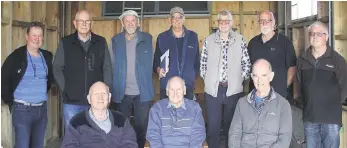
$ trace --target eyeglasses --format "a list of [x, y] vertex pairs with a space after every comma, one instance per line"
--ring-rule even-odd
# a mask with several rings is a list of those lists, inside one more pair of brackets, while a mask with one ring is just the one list
[[86, 24], [87, 25], [91, 24], [92, 20], [76, 20], [76, 21], [79, 25], [83, 25]]
[[93, 97], [97, 97], [106, 98], [108, 97], [108, 93], [102, 92], [104, 93], [96, 93], [92, 94]]
[[38, 75], [36, 71], [38, 70], [36, 70], [36, 66], [32, 61], [32, 59], [30, 53], [27, 51], [28, 52], [32, 67], [33, 67], [34, 73], [34, 78], [43, 79], [47, 79], [47, 68], [44, 64], [43, 57], [40, 52], [40, 55], [42, 63], [45, 73], [44, 77], [43, 75]]
[[219, 25], [220, 24], [224, 24], [226, 25], [231, 24], [229, 23], [233, 20], [218, 20]]
[[264, 24], [262, 25], [267, 24], [268, 24], [272, 22], [272, 20], [270, 19], [268, 20], [262, 19], [257, 22], [260, 24]]
[[316, 32], [309, 32], [309, 36], [312, 37], [316, 36], [321, 37], [324, 35], [328, 35], [326, 33]]
[[181, 16], [175, 17], [176, 16], [171, 16], [171, 19], [174, 20], [182, 20], [183, 18], [182, 14]]

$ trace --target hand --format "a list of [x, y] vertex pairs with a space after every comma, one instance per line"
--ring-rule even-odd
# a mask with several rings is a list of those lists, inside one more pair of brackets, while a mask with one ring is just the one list
[[162, 68], [158, 67], [157, 70], [157, 71], [159, 75], [159, 79], [165, 77], [167, 72]]

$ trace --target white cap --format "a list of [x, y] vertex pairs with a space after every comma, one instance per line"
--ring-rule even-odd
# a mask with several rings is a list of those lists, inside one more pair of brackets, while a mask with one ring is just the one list
[[137, 12], [136, 12], [133, 10], [128, 10], [124, 12], [119, 18], [121, 21], [123, 18], [123, 17], [131, 15], [137, 17], [138, 19], [138, 15]]

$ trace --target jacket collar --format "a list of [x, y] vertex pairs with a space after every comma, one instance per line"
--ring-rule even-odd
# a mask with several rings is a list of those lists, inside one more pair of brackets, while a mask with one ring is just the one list
[[[309, 60], [313, 59], [312, 50], [312, 46], [310, 46], [302, 55], [301, 53], [301, 57], [307, 60]], [[333, 51], [332, 47], [328, 46], [327, 47], [326, 51], [321, 57], [321, 58], [325, 58], [328, 57], [326, 58], [332, 57], [332, 49]]]
[[[179, 38], [183, 37], [184, 38], [186, 34], [187, 33], [188, 33], [187, 29], [184, 25], [183, 28], [183, 33], [181, 37]], [[173, 33], [173, 31], [172, 27], [173, 29], [172, 25], [168, 31], [169, 34], [174, 38], [176, 38]]]
[[[247, 96], [247, 101], [248, 103], [252, 103], [254, 101], [253, 94], [255, 95], [256, 91], [256, 89], [253, 89]], [[273, 88], [271, 87], [269, 94], [266, 98], [269, 98], [266, 100], [270, 101], [276, 98], [276, 94]]]
[[[136, 34], [137, 40], [137, 44], [145, 41], [145, 39], [142, 34], [142, 32], [138, 29], [137, 28]], [[126, 32], [124, 31], [119, 34], [122, 40], [123, 39], [124, 39], [124, 43], [125, 45], [126, 36], [125, 38]]]
[[[230, 45], [235, 42], [236, 38], [236, 34], [235, 33], [233, 30], [230, 30], [229, 33], [229, 40], [230, 44], [228, 45]], [[218, 29], [214, 35], [215, 35], [215, 41], [216, 43], [220, 43], [221, 41], [220, 36], [220, 32]]]
[[[88, 39], [92, 42], [90, 43], [94, 43], [98, 41], [100, 40], [96, 37], [96, 33], [95, 35], [94, 33], [90, 31], [89, 38], [91, 39]], [[81, 41], [78, 36], [78, 32], [76, 30], [74, 34], [73, 33], [74, 38], [74, 42], [77, 43], [79, 43]]]

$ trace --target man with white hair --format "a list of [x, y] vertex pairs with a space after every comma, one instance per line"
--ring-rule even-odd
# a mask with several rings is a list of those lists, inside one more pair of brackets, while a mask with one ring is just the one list
[[269, 62], [263, 59], [258, 59], [253, 65], [251, 77], [252, 77], [255, 87], [248, 95], [240, 99], [238, 102], [232, 122], [230, 126], [229, 135], [229, 148], [289, 148], [292, 134], [292, 122], [291, 107], [288, 101], [280, 95], [271, 87], [270, 83], [273, 79], [275, 74], [272, 70], [271, 65]]
[[116, 103], [117, 109], [129, 118], [131, 117], [132, 107], [134, 110], [135, 129], [139, 147], [144, 147], [148, 121], [148, 114], [154, 98], [154, 88], [152, 78], [153, 47], [152, 42], [152, 36], [149, 34], [139, 30], [139, 21], [138, 14], [132, 10], [127, 10], [119, 17], [124, 31], [119, 34], [114, 36], [111, 41], [111, 48], [113, 52], [113, 65], [114, 69], [113, 90], [114, 96], [112, 101]]
[[[227, 11], [220, 11], [217, 17], [219, 30], [207, 37], [203, 46], [201, 58], [200, 75], [204, 79], [205, 85], [207, 119], [207, 142], [209, 147], [216, 148], [220, 148], [219, 134], [222, 120], [223, 118], [223, 131], [226, 139], [228, 139], [228, 133], [230, 125], [236, 106], [238, 99], [243, 96], [243, 81], [249, 77], [251, 66], [245, 41], [243, 36], [232, 30], [232, 25], [233, 21], [231, 12]], [[228, 145], [226, 140], [226, 146]]]
[[[165, 89], [167, 82], [171, 77], [178, 76], [182, 78], [186, 83], [187, 92], [186, 93], [185, 98], [193, 100], [194, 96], [194, 83], [199, 73], [199, 46], [198, 35], [193, 31], [189, 30], [184, 26], [185, 18], [183, 9], [179, 7], [175, 7], [171, 9], [169, 21], [170, 21], [171, 25], [170, 29], [158, 35], [156, 45], [156, 49], [154, 57], [153, 67], [153, 71], [159, 74], [160, 82], [160, 100], [168, 97]], [[169, 62], [168, 69], [162, 66], [160, 58], [167, 52], [169, 53]]]
[[109, 104], [111, 100], [111, 94], [108, 87], [105, 83], [99, 81], [93, 84], [90, 89], [87, 97], [88, 103], [92, 106], [87, 110], [79, 113], [72, 118], [63, 139], [62, 148], [110, 148], [108, 147], [117, 148], [138, 148], [136, 141], [136, 135], [127, 117], [121, 113], [116, 111], [112, 111], [107, 109]]
[[67, 128], [69, 122], [74, 115], [89, 108], [86, 98], [90, 86], [97, 81], [104, 81], [108, 86], [112, 86], [112, 68], [110, 55], [105, 38], [91, 32], [93, 21], [89, 12], [85, 10], [77, 11], [74, 22], [73, 23], [76, 29], [76, 32], [63, 38], [58, 45], [53, 63], [53, 73], [55, 80], [58, 84], [63, 102], [64, 127]]
[[328, 29], [324, 23], [316, 22], [309, 26], [309, 38], [311, 46], [301, 55], [299, 57], [297, 63], [297, 68], [296, 79], [298, 83], [298, 90], [300, 98], [305, 102], [303, 111], [304, 129], [306, 138], [307, 148], [339, 148], [340, 141], [339, 133], [342, 123], [342, 102], [344, 102], [347, 96], [347, 67], [345, 59], [331, 47], [327, 45], [329, 34]]
[[202, 111], [198, 103], [192, 100], [185, 98], [186, 89], [184, 80], [177, 76], [176, 76], [168, 80], [167, 89], [167, 95], [170, 97], [159, 101], [152, 107], [150, 111], [148, 128], [147, 135], [147, 139], [149, 142], [151, 148], [201, 148], [206, 136], [204, 120], [202, 115]]
[[[277, 92], [285, 98], [287, 97], [287, 89], [292, 83], [294, 79], [295, 73], [296, 57], [295, 50], [291, 41], [285, 36], [275, 31], [276, 25], [275, 19], [273, 13], [270, 11], [264, 11], [259, 14], [259, 19], [258, 21], [261, 33], [258, 35], [252, 38], [248, 45], [248, 50], [252, 65], [257, 59], [265, 59], [271, 63], [273, 70], [276, 74], [271, 84], [275, 91]], [[253, 82], [251, 80], [249, 84], [251, 91], [254, 87]]]

